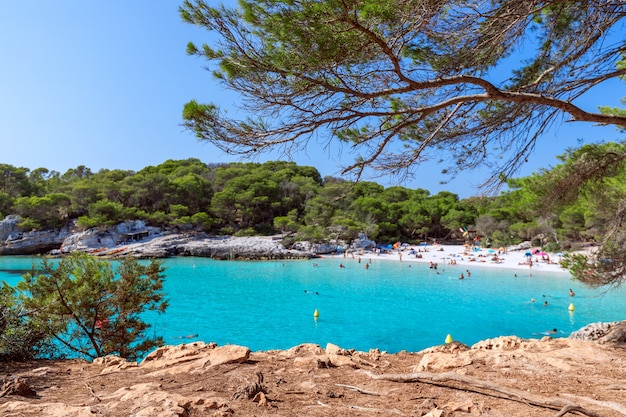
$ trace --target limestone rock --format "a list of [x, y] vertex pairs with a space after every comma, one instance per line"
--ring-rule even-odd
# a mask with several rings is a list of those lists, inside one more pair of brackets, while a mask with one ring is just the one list
[[343, 349], [336, 345], [331, 343], [328, 343], [325, 350], [326, 354], [331, 355], [349, 355], [350, 353], [344, 349]]
[[2, 396], [9, 395], [16, 395], [28, 397], [37, 395], [35, 391], [30, 385], [26, 379], [20, 378], [12, 378], [5, 382], [2, 386], [1, 390]]
[[235, 363], [242, 363], [247, 361], [250, 355], [250, 349], [246, 347], [235, 345], [218, 346], [214, 343], [210, 344], [206, 344], [202, 342], [195, 342], [195, 343], [161, 347], [146, 357], [140, 364], [140, 368], [149, 369], [158, 369], [149, 374], [153, 376], [161, 376], [169, 374], [184, 373], [200, 373], [209, 368], [224, 364]]
[[136, 362], [128, 362], [124, 359], [118, 356], [114, 355], [107, 355], [107, 356], [94, 359], [93, 364], [97, 365], [101, 365], [104, 367], [101, 372], [102, 374], [110, 372], [122, 370], [138, 366]]
[[501, 350], [513, 350], [519, 347], [524, 344], [524, 340], [516, 336], [503, 336], [491, 339], [487, 339], [479, 342], [472, 346], [472, 349]]
[[291, 358], [313, 356], [321, 356], [325, 354], [325, 352], [319, 345], [315, 344], [301, 344], [284, 351], [278, 351], [279, 355], [284, 358]]
[[311, 251], [320, 254], [327, 254], [335, 252], [338, 250], [338, 245], [333, 243], [321, 243], [317, 244], [312, 244], [311, 247]]
[[352, 355], [354, 352], [354, 350], [349, 350], [343, 349], [338, 346], [331, 343], [328, 343], [325, 350], [331, 365], [336, 367], [345, 366], [349, 366], [354, 368], [358, 368], [359, 366], [356, 361], [353, 360]]
[[18, 225], [21, 220], [18, 215], [10, 215], [0, 222], [0, 255], [27, 255], [45, 253], [60, 247], [65, 237], [70, 234], [69, 226], [65, 228], [26, 232], [19, 229]]
[[[626, 326], [625, 322], [609, 322], [605, 323], [600, 322], [596, 323], [592, 323], [570, 334], [569, 338], [578, 340], [599, 341], [603, 341], [615, 339], [615, 341], [619, 341], [621, 337], [617, 334], [620, 333], [619, 329]], [[626, 343], [626, 337], [623, 336], [622, 343]], [[608, 337], [611, 332], [614, 332], [613, 337]]]
[[[34, 397], [11, 395], [0, 396], [0, 415], [29, 417], [52, 416], [205, 416], [332, 416], [383, 415], [478, 416], [539, 415], [540, 410], [523, 401], [512, 401], [471, 391], [462, 386], [457, 390], [432, 384], [405, 384], [370, 378], [375, 374], [409, 374], [418, 363], [432, 372], [455, 372], [499, 386], [513, 388], [544, 398], [569, 397], [597, 415], [621, 417], [626, 406], [622, 394], [626, 377], [626, 354], [623, 349], [595, 342], [565, 338], [530, 339], [497, 338], [472, 346], [446, 344], [420, 352], [383, 353], [376, 350], [360, 352], [330, 344], [324, 349], [315, 344], [302, 344], [285, 351], [251, 352], [242, 346], [193, 343], [156, 349], [138, 367], [112, 355], [91, 363], [77, 360], [1, 364], [7, 379], [25, 379], [37, 391]], [[364, 371], [335, 366], [330, 360], [342, 359], [369, 369]], [[315, 366], [317, 360], [333, 365], [324, 367]], [[554, 414], [555, 410], [544, 410], [546, 415]]]
[[375, 241], [369, 239], [365, 234], [361, 233], [359, 233], [357, 239], [354, 240], [351, 244], [351, 248], [356, 249], [372, 249], [376, 248], [377, 245]]
[[432, 372], [435, 371], [443, 371], [468, 366], [473, 363], [473, 359], [468, 351], [452, 354], [430, 353], [425, 354], [418, 365], [414, 369], [415, 372], [428, 371]]
[[165, 233], [158, 228], [146, 226], [142, 221], [136, 220], [121, 223], [114, 227], [79, 230], [74, 222], [70, 222], [66, 228], [26, 232], [20, 230], [18, 226], [21, 219], [13, 214], [0, 221], [0, 255], [47, 254], [57, 255], [78, 251], [86, 252], [96, 255], [110, 257], [133, 256], [139, 258], [163, 258], [173, 256], [188, 256], [209, 257], [215, 259], [269, 260], [274, 259], [309, 259], [317, 255], [309, 250], [286, 249], [278, 238], [261, 236], [247, 237], [223, 236], [210, 236], [204, 233], [191, 232], [183, 233]]
[[18, 227], [18, 223], [21, 221], [19, 216], [15, 215], [9, 215], [4, 219], [0, 221], [0, 241], [5, 242], [3, 241], [10, 240], [14, 240], [18, 239], [21, 232]]
[[194, 405], [202, 404], [203, 400], [199, 398], [190, 398], [174, 393], [169, 393], [163, 390], [161, 384], [151, 383], [143, 383], [120, 389], [111, 394], [100, 397], [104, 401], [108, 401], [111, 409], [125, 410], [127, 415], [151, 417], [174, 417], [188, 415], [190, 408]]
[[0, 411], [6, 416], [20, 416], [33, 415], [51, 417], [93, 417], [95, 414], [93, 409], [88, 406], [75, 406], [67, 404], [59, 403], [26, 404], [20, 401], [13, 401], [2, 404]]

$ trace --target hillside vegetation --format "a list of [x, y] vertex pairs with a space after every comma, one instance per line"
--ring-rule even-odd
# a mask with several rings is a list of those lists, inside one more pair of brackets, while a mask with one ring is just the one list
[[594, 210], [585, 194], [561, 207], [551, 207], [547, 213], [543, 204], [546, 191], [542, 178], [557, 171], [509, 181], [510, 190], [498, 196], [461, 199], [455, 194], [446, 191], [433, 195], [426, 190], [395, 186], [386, 188], [374, 182], [352, 182], [330, 177], [322, 178], [315, 168], [286, 162], [207, 164], [196, 159], [169, 160], [157, 166], [149, 166], [137, 172], [107, 168], [94, 173], [84, 165], [61, 173], [43, 168], [32, 169], [0, 164], [0, 216], [15, 214], [20, 216], [22, 230], [56, 228], [75, 218], [83, 228], [112, 225], [127, 220], [141, 219], [149, 225], [187, 230], [198, 230], [225, 235], [267, 235], [281, 233], [305, 240], [354, 239], [360, 232], [379, 242], [416, 242], [429, 239], [465, 239], [481, 236], [487, 245], [502, 246], [534, 239], [534, 244], [565, 248], [591, 240], [602, 234], [606, 210]]

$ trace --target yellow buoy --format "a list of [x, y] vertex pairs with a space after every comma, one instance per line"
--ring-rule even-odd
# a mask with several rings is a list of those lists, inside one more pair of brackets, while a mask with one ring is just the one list
[[574, 311], [575, 309], [575, 308], [573, 303], [571, 303], [568, 308], [569, 311]]
[[448, 344], [452, 342], [453, 340], [452, 336], [449, 333], [445, 339], [445, 343]]
[[317, 318], [318, 316], [319, 318], [319, 313], [317, 309], [315, 309], [313, 316]]

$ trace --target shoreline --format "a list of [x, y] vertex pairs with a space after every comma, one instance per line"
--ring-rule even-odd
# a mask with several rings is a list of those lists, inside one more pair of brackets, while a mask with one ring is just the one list
[[[142, 259], [178, 257], [204, 257], [219, 260], [309, 260], [317, 258], [376, 259], [391, 261], [423, 263], [435, 263], [442, 266], [453, 265], [462, 266], [466, 268], [479, 267], [507, 269], [520, 271], [565, 273], [569, 271], [560, 266], [561, 253], [542, 252], [537, 255], [525, 256], [536, 249], [511, 250], [507, 248], [492, 249], [471, 247], [464, 245], [406, 245], [399, 249], [387, 250], [380, 254], [378, 250], [352, 249], [342, 253], [321, 253], [309, 248], [285, 248], [277, 237], [270, 236], [253, 236], [247, 237], [225, 236], [212, 236], [200, 233], [156, 233], [143, 239], [122, 243], [101, 239], [94, 230], [84, 232], [67, 236], [54, 250], [36, 250], [25, 244], [30, 241], [34, 245], [41, 240], [32, 236], [7, 243], [0, 244], [0, 255], [43, 255], [55, 257], [62, 256], [72, 252], [85, 252], [102, 258], [115, 259], [125, 256], [130, 256]], [[586, 249], [578, 252], [587, 254], [593, 251]]]
[[[529, 257], [525, 255], [528, 250], [511, 251], [507, 250], [498, 252], [497, 250], [481, 248], [477, 250], [469, 249], [462, 245], [432, 245], [409, 248], [405, 250], [379, 254], [370, 252], [365, 252], [361, 254], [357, 252], [329, 255], [321, 255], [322, 258], [338, 259], [343, 258], [347, 259], [378, 260], [414, 263], [436, 263], [440, 266], [455, 266], [489, 268], [495, 268], [525, 271], [531, 274], [535, 272], [540, 273], [546, 272], [569, 273], [568, 269], [563, 268], [559, 265], [561, 258], [560, 254], [548, 253], [544, 257], [537, 255], [531, 256], [532, 268], [528, 261]], [[497, 254], [497, 261], [493, 259]], [[417, 252], [412, 254], [412, 250]]]

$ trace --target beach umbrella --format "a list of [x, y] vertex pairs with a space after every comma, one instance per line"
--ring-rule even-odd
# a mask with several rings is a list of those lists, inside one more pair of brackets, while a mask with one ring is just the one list
[[538, 254], [541, 256], [547, 256], [547, 253], [544, 251], [543, 251]]
[[525, 255], [527, 257], [531, 257], [532, 255], [532, 253], [530, 252], [526, 252]]
[[488, 252], [490, 253], [494, 253], [497, 252], [493, 249], [489, 249]]

